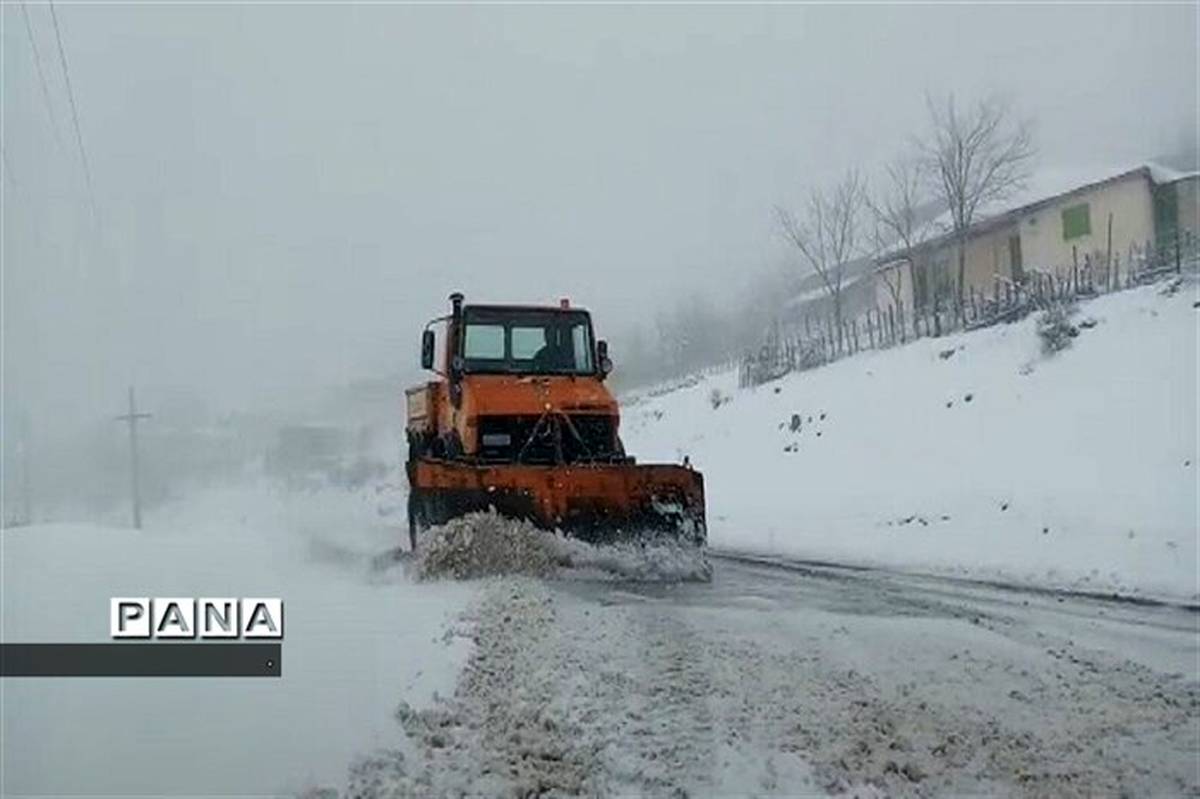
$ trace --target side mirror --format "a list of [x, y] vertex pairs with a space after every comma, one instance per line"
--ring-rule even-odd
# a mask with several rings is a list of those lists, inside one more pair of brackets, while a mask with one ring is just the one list
[[435, 340], [435, 335], [433, 330], [426, 329], [422, 334], [421, 349], [421, 365], [423, 369], [430, 370], [434, 369]]
[[608, 353], [608, 345], [606, 340], [599, 340], [596, 346], [598, 367], [601, 378], [605, 377], [612, 371], [613, 365]]

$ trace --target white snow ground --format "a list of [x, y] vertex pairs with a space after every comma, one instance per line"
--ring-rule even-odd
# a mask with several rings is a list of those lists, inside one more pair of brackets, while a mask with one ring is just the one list
[[[1079, 319], [1095, 318], [1066, 351], [1043, 358], [1032, 317], [1021, 322], [864, 354], [752, 389], [738, 390], [734, 373], [715, 375], [682, 390], [627, 402], [621, 431], [628, 450], [644, 461], [690, 459], [705, 474], [711, 544], [718, 548], [941, 572], [1051, 586], [1197, 599], [1197, 288], [1187, 282], [1174, 296], [1162, 296], [1162, 284], [1111, 295], [1081, 305]], [[733, 399], [715, 410], [709, 400], [714, 388]], [[802, 419], [799, 432], [789, 430], [794, 413]]]
[[363, 752], [404, 743], [392, 712], [400, 700], [419, 707], [452, 689], [471, 646], [448, 632], [478, 587], [451, 583], [414, 584], [397, 568], [380, 577], [369, 570], [370, 557], [397, 543], [397, 531], [377, 515], [378, 497], [331, 491], [311, 495], [273, 494], [263, 489], [212, 493], [150, 515], [144, 532], [89, 525], [42, 525], [1, 532], [0, 582], [3, 586], [3, 640], [12, 642], [109, 641], [108, 608], [112, 596], [282, 596], [285, 608], [282, 679], [7, 679], [3, 681], [1, 794], [214, 795], [276, 794], [345, 784], [347, 764]]

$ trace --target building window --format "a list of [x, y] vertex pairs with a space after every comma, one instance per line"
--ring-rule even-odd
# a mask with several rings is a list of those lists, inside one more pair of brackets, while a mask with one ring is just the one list
[[927, 305], [930, 299], [929, 280], [927, 265], [924, 261], [912, 261], [912, 269], [914, 284], [914, 305], [919, 308]]
[[1091, 234], [1089, 207], [1087, 203], [1077, 205], [1062, 210], [1063, 237], [1065, 241]]
[[1011, 235], [1008, 242], [1011, 276], [1013, 281], [1019, 283], [1023, 282], [1024, 276], [1023, 263], [1021, 245], [1021, 240], [1019, 235]]
[[934, 302], [951, 297], [953, 293], [953, 287], [949, 255], [945, 254], [939, 257], [933, 264], [933, 276]]
[[1171, 246], [1178, 232], [1178, 203], [1177, 184], [1173, 183], [1154, 187], [1152, 191], [1153, 208], [1156, 238], [1159, 246]]

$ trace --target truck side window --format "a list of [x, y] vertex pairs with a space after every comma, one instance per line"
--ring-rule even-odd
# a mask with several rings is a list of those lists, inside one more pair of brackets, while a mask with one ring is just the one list
[[571, 329], [572, 341], [574, 353], [574, 367], [577, 372], [587, 373], [593, 370], [591, 349], [587, 326], [582, 324], [576, 324]]

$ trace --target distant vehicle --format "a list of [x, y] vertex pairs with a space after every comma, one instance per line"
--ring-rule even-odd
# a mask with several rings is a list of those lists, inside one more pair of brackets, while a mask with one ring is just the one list
[[[596, 543], [665, 534], [700, 546], [706, 541], [703, 478], [689, 465], [639, 465], [625, 453], [618, 434], [620, 409], [603, 382], [611, 369], [606, 342], [594, 340], [590, 313], [563, 300], [559, 306], [465, 305], [462, 293], [451, 294], [451, 313], [426, 324], [421, 347], [421, 366], [436, 373], [438, 378], [406, 390], [409, 491], [408, 511], [410, 545], [415, 549], [419, 531], [469, 512], [489, 509]], [[433, 327], [444, 326], [440, 352]]]

